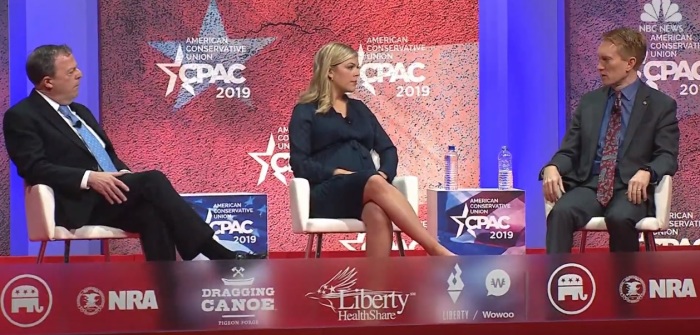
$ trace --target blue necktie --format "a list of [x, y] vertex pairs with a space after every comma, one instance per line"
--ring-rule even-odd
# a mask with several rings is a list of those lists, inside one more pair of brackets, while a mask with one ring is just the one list
[[106, 172], [117, 172], [117, 170], [105, 149], [101, 144], [98, 138], [90, 132], [86, 125], [78, 124], [78, 119], [73, 114], [68, 106], [62, 105], [58, 109], [61, 114], [70, 121], [89, 150], [94, 156], [102, 170]]

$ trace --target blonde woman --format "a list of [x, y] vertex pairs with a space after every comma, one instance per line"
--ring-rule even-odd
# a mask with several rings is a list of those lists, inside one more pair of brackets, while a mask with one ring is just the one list
[[[396, 175], [398, 160], [396, 148], [370, 109], [361, 101], [349, 98], [346, 94], [355, 91], [359, 74], [359, 64], [356, 51], [346, 45], [338, 43], [328, 43], [315, 54], [313, 76], [309, 88], [301, 94], [298, 104], [294, 108], [289, 126], [290, 144], [290, 164], [296, 177], [308, 179], [311, 187], [310, 217], [339, 218], [354, 218], [362, 220], [366, 226], [366, 251], [368, 257], [386, 257], [390, 254], [392, 243], [392, 222], [422, 246], [430, 255], [454, 255], [428, 234], [405, 197], [391, 183]], [[381, 166], [376, 170], [370, 153], [373, 149], [379, 154]]]

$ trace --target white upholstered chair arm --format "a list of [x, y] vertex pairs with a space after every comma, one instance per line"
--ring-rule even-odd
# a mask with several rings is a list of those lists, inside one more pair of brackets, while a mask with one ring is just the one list
[[[545, 218], [548, 217], [548, 216], [552, 209], [555, 203], [554, 202], [550, 202], [543, 198], [545, 203]], [[561, 195], [560, 193], [559, 195]]]
[[415, 176], [402, 176], [394, 178], [393, 185], [405, 196], [412, 207], [416, 213], [418, 213], [419, 191], [418, 178]]
[[666, 174], [655, 188], [654, 198], [656, 214], [660, 230], [667, 230], [669, 227], [669, 223], [671, 207], [672, 189], [672, 177]]
[[290, 182], [289, 190], [290, 194], [290, 205], [293, 233], [304, 233], [304, 223], [309, 219], [310, 203], [310, 186], [308, 180], [301, 178], [293, 178]]
[[55, 225], [55, 206], [54, 193], [52, 188], [46, 185], [39, 184], [25, 187], [25, 204], [28, 235], [31, 241], [48, 240], [54, 240]]

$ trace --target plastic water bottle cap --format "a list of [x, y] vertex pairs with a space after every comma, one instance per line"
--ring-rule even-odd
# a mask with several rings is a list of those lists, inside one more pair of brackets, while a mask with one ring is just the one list
[[448, 150], [453, 151], [455, 150], [455, 146], [453, 145], [449, 145], [448, 148]]

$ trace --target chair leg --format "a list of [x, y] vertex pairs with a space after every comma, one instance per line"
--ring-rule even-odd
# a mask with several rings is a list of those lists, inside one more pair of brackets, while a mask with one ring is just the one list
[[306, 247], [305, 252], [305, 258], [309, 258], [311, 254], [311, 252], [313, 248], [314, 234], [308, 234]]
[[322, 238], [323, 234], [319, 233], [315, 235], [317, 235], [316, 246], [315, 256], [316, 258], [320, 258], [321, 256], [322, 242]]
[[585, 231], [580, 231], [581, 235], [581, 239], [579, 249], [579, 253], [584, 253], [585, 251], [586, 244], [587, 232]]
[[69, 263], [70, 249], [71, 240], [65, 240], [64, 243], [64, 263]]
[[644, 232], [643, 236], [644, 236], [645, 247], [646, 251], [657, 251], [657, 246], [655, 242], [655, 239], [654, 232]]
[[40, 247], [39, 253], [37, 259], [37, 264], [41, 264], [43, 261], [44, 256], [45, 254], [48, 241], [42, 241]]
[[102, 239], [101, 242], [102, 255], [106, 256], [105, 257], [105, 261], [107, 262], [109, 262], [111, 261], [110, 254], [110, 247], [109, 240], [107, 239]]
[[402, 238], [401, 237], [401, 232], [395, 232], [396, 240], [397, 240], [397, 244], [400, 256], [405, 256], [405, 252]]

